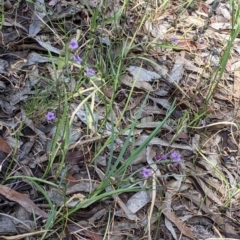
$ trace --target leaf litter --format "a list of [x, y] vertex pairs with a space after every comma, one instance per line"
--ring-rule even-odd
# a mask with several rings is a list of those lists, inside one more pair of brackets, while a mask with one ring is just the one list
[[[180, 239], [239, 239], [239, 197], [238, 184], [239, 174], [238, 167], [239, 129], [231, 125], [210, 125], [215, 122], [239, 122], [239, 39], [234, 40], [231, 56], [228, 61], [224, 74], [207, 107], [206, 119], [198, 119], [206, 122], [206, 126], [189, 127], [178, 128], [183, 117], [201, 114], [201, 109], [213, 86], [207, 80], [214, 82], [214, 71], [219, 67], [222, 50], [230, 37], [231, 23], [231, 9], [228, 3], [217, 1], [193, 1], [181, 9], [182, 4], [171, 0], [164, 9], [151, 2], [145, 11], [153, 17], [146, 19], [142, 25], [139, 18], [145, 10], [140, 2], [130, 2], [126, 9], [126, 23], [118, 23], [111, 30], [107, 24], [111, 24], [111, 19], [121, 8], [120, 1], [109, 1], [104, 7], [102, 2], [93, 1], [71, 4], [66, 1], [50, 1], [46, 2], [37, 0], [35, 4], [25, 0], [13, 7], [13, 1], [4, 1], [5, 13], [0, 36], [0, 77], [1, 135], [0, 139], [1, 183], [0, 190], [1, 198], [0, 234], [2, 239], [19, 239], [28, 237], [30, 239], [45, 233], [41, 228], [51, 212], [40, 185], [44, 188], [50, 202], [54, 203], [60, 209], [67, 207], [71, 209], [79, 204], [83, 206], [77, 212], [67, 217], [65, 239], [103, 239], [108, 221], [111, 222], [107, 234], [109, 239], [155, 239]], [[90, 51], [87, 70], [91, 69], [91, 78], [81, 86], [72, 81], [61, 58], [70, 40], [61, 34], [60, 21], [68, 19], [64, 27], [73, 35], [77, 34], [77, 40], [81, 45], [77, 53], [83, 58], [86, 50], [84, 46], [90, 41], [86, 28], [89, 24], [95, 9], [105, 16], [104, 24], [98, 26], [99, 41], [109, 48], [110, 56], [116, 60], [122, 53], [120, 49], [125, 48], [124, 54], [128, 53], [133, 59], [128, 61], [125, 73], [120, 76], [119, 88], [115, 95], [112, 116], [104, 120], [107, 113], [103, 101], [96, 93], [97, 88], [101, 92], [106, 92], [106, 97], [111, 100], [113, 88], [107, 89], [102, 75], [93, 68], [96, 64], [94, 53]], [[49, 183], [43, 181], [37, 185], [32, 184], [28, 177], [40, 179], [44, 176], [44, 171], [50, 159], [49, 153], [53, 144], [60, 147], [66, 133], [64, 128], [58, 129], [54, 118], [51, 124], [45, 117], [48, 112], [53, 112], [59, 119], [61, 111], [54, 104], [41, 106], [41, 101], [32, 104], [30, 113], [23, 108], [41, 92], [45, 93], [44, 97], [49, 104], [56, 93], [60, 78], [63, 84], [72, 83], [68, 85], [69, 94], [79, 86], [78, 92], [67, 96], [71, 104], [69, 115], [71, 121], [64, 165], [61, 173], [57, 173], [58, 164], [53, 163]], [[107, 168], [110, 154], [116, 160], [126, 140], [130, 136], [129, 145], [118, 164], [123, 164], [128, 158], [133, 150], [141, 146], [162, 122], [175, 97], [177, 103], [175, 110], [159, 132], [132, 162], [126, 174], [133, 177], [133, 183], [126, 183], [118, 176], [107, 186], [102, 187], [101, 183], [106, 177], [105, 172]], [[136, 193], [132, 192], [116, 193], [102, 201], [88, 202], [88, 197], [101, 187], [103, 192], [115, 192], [120, 188], [130, 189], [137, 186], [140, 190]], [[112, 124], [117, 122], [121, 120], [117, 130], [117, 137], [107, 145], [107, 151], [95, 158], [95, 166], [92, 162], [95, 144], [104, 145], [104, 139], [108, 139], [112, 133]], [[122, 29], [135, 37], [134, 46], [124, 34], [121, 42], [114, 46], [117, 28]], [[69, 67], [76, 78], [79, 70], [84, 77], [88, 75], [89, 71], [85, 74], [82, 67], [74, 63]], [[134, 132], [125, 129], [133, 120], [129, 117], [137, 118], [138, 122]], [[134, 174], [144, 168], [152, 175], [146, 179]], [[34, 217], [43, 218], [32, 227], [27, 224], [34, 221]], [[174, 152], [181, 157], [180, 163], [172, 159]], [[73, 29], [80, 23], [81, 34]], [[121, 112], [126, 106], [126, 115], [121, 119]], [[60, 161], [62, 153], [57, 152], [55, 158]], [[20, 217], [18, 212], [25, 211], [24, 217]], [[59, 174], [59, 180], [55, 179], [54, 173]], [[22, 231], [17, 230], [20, 221]], [[60, 104], [64, 105], [64, 96]], [[139, 58], [137, 53], [144, 53]], [[147, 104], [143, 105], [146, 97]]]

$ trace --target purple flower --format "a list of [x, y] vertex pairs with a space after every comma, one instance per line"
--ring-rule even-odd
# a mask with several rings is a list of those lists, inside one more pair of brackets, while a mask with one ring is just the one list
[[204, 127], [206, 126], [206, 120], [203, 119], [201, 122], [201, 126]]
[[204, 43], [204, 39], [200, 39], [199, 42], [199, 44], [203, 44]]
[[150, 177], [152, 174], [150, 169], [149, 168], [145, 168], [145, 166], [142, 170], [142, 172], [141, 172], [143, 177], [146, 178]]
[[56, 118], [54, 113], [53, 112], [49, 112], [46, 114], [46, 118], [48, 121], [52, 121]]
[[91, 68], [88, 68], [87, 71], [87, 76], [92, 77], [90, 76], [94, 76], [96, 72], [94, 72], [96, 71]]
[[175, 37], [172, 37], [171, 41], [173, 45], [177, 45], [178, 44], [178, 40], [177, 37], [173, 36]]
[[170, 159], [174, 162], [180, 162], [181, 160], [181, 154], [176, 151], [173, 151], [170, 156]]
[[70, 50], [74, 50], [78, 48], [78, 42], [74, 39], [72, 39], [69, 44], [69, 48]]
[[167, 160], [168, 157], [167, 154], [160, 154], [162, 155], [157, 155], [155, 158], [155, 160], [159, 161], [163, 160]]
[[76, 63], [80, 65], [82, 61], [82, 58], [79, 56], [77, 55], [75, 55], [74, 54], [73, 59]]
[[174, 164], [173, 162], [173, 167], [176, 168], [177, 168], [178, 164], [176, 161]]

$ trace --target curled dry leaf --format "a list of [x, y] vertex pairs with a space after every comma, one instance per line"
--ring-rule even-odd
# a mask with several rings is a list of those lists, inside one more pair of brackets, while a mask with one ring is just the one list
[[26, 196], [12, 189], [2, 185], [0, 185], [0, 194], [1, 194], [5, 197], [11, 201], [17, 202], [19, 204], [29, 212], [42, 217], [44, 218], [48, 218], [48, 214], [42, 210], [31, 200]]

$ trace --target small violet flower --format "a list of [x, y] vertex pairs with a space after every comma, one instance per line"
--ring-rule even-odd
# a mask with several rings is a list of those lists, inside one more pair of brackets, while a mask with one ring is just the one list
[[87, 71], [87, 76], [92, 77], [90, 76], [94, 76], [96, 72], [94, 72], [96, 71], [91, 68], [88, 68]]
[[171, 41], [173, 45], [177, 45], [178, 44], [178, 40], [177, 37], [173, 36], [175, 37], [172, 37]]
[[159, 161], [163, 160], [167, 160], [168, 157], [167, 154], [160, 154], [162, 155], [157, 155], [155, 158], [155, 160]]
[[181, 154], [176, 151], [173, 151], [170, 156], [171, 160], [174, 162], [179, 162], [183, 159], [181, 159]]
[[199, 42], [199, 44], [204, 44], [204, 39], [200, 39]]
[[80, 65], [82, 61], [82, 58], [80, 56], [76, 55], [74, 55], [73, 58], [74, 62], [75, 62]]
[[56, 118], [54, 113], [53, 112], [49, 112], [46, 114], [46, 118], [48, 121], [52, 121]]
[[173, 163], [173, 167], [176, 168], [177, 168], [178, 164], [179, 163], [174, 162], [176, 163]]
[[150, 169], [149, 168], [145, 168], [145, 166], [142, 170], [142, 172], [141, 172], [143, 177], [146, 178], [150, 177], [152, 174]]
[[206, 126], [206, 120], [203, 119], [201, 122], [201, 126], [204, 127]]
[[207, 60], [207, 57], [205, 55], [202, 60], [203, 60], [204, 64]]
[[74, 50], [78, 48], [78, 43], [75, 39], [71, 39], [71, 40], [69, 44], [69, 48], [70, 50]]

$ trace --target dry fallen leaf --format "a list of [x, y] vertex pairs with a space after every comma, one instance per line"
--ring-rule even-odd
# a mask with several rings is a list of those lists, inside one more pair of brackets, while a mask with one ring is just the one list
[[126, 74], [121, 77], [121, 83], [123, 83], [125, 85], [129, 87], [132, 87], [134, 84], [134, 87], [148, 91], [153, 91], [153, 89], [151, 85], [147, 82], [139, 81], [134, 81], [133, 78], [128, 75], [127, 76]]
[[220, 240], [218, 239], [225, 240], [239, 240], [235, 238], [208, 238], [204, 240]]
[[84, 230], [84, 234], [92, 240], [102, 240], [103, 238], [99, 235], [93, 232], [86, 230]]
[[132, 213], [136, 213], [138, 211], [148, 203], [151, 199], [146, 191], [140, 191], [135, 194], [130, 198], [128, 200], [126, 204], [127, 208], [131, 210]]
[[82, 162], [89, 157], [89, 154], [86, 153], [86, 155], [83, 151], [79, 150], [80, 151], [69, 152], [67, 153], [66, 158], [66, 162], [68, 162], [70, 164], [80, 164], [78, 163]]
[[182, 179], [177, 180], [179, 181], [172, 181], [168, 183], [168, 189], [166, 193], [165, 194], [165, 199], [162, 207], [164, 215], [173, 223], [174, 223], [181, 233], [191, 239], [195, 240], [195, 238], [191, 230], [176, 216], [171, 207], [172, 199], [175, 194], [179, 189], [181, 185]]
[[32, 232], [23, 234], [19, 234], [14, 236], [0, 236], [1, 239], [10, 240], [17, 240], [25, 238], [26, 239], [30, 237], [31, 236], [32, 236], [45, 233], [46, 231], [47, 230], [42, 230], [40, 231]]
[[[169, 147], [170, 145], [173, 148], [179, 149], [183, 149], [187, 150], [192, 151], [192, 147], [189, 146], [185, 144], [172, 143], [168, 142], [165, 140], [155, 137], [150, 141], [149, 145], [160, 145]], [[135, 146], [139, 146], [150, 137], [147, 135], [142, 135], [136, 140], [135, 145]]]
[[174, 83], [174, 82], [178, 84], [183, 75], [184, 71], [184, 66], [186, 61], [185, 58], [185, 52], [183, 51], [179, 53], [176, 53], [176, 60], [172, 70], [169, 77], [169, 81], [170, 83]]
[[0, 151], [4, 152], [5, 153], [10, 154], [12, 150], [10, 147], [2, 137], [0, 137]]
[[146, 69], [140, 67], [134, 66], [129, 66], [127, 69], [133, 77], [134, 80], [137, 79], [137, 81], [150, 82], [155, 79], [161, 78], [160, 77], [160, 75], [155, 72], [146, 70]]
[[11, 201], [17, 202], [19, 204], [23, 207], [29, 212], [42, 217], [44, 218], [48, 218], [48, 214], [42, 210], [31, 200], [26, 196], [12, 189], [2, 185], [0, 185], [0, 194], [1, 194], [5, 197]]
[[29, 35], [34, 36], [41, 31], [43, 26], [44, 26], [44, 22], [42, 21], [41, 21], [46, 15], [46, 8], [44, 2], [44, 0], [37, 0], [35, 4], [35, 9], [30, 26], [29, 27]]
[[53, 7], [54, 6], [60, 1], [58, 0], [51, 0], [48, 4], [48, 5]]
[[[140, 219], [129, 209], [128, 208], [125, 204], [120, 198], [118, 195], [112, 195], [112, 196], [119, 206], [124, 214], [124, 217], [128, 218], [130, 220], [136, 221]], [[104, 174], [101, 170], [96, 167], [95, 168], [95, 169], [97, 173], [101, 180], [103, 179], [105, 175]], [[108, 192], [114, 190], [116, 190], [111, 186], [109, 186], [104, 189]]]

